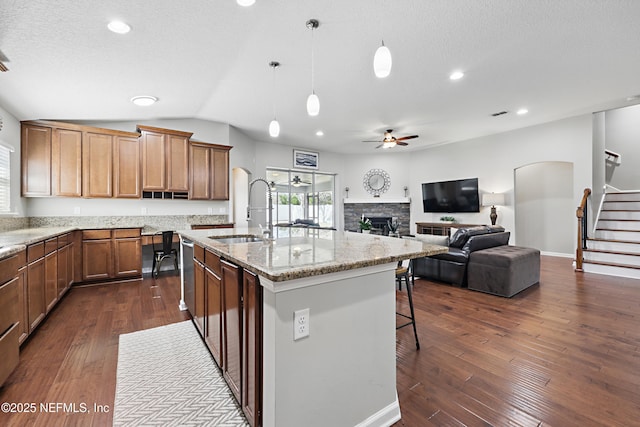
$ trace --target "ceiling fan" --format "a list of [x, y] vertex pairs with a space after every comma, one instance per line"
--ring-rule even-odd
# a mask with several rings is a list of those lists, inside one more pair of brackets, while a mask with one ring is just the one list
[[378, 140], [374, 141], [362, 141], [365, 142], [380, 142], [382, 143], [375, 148], [389, 148], [393, 147], [397, 145], [406, 146], [409, 144], [403, 141], [416, 138], [419, 136], [417, 135], [413, 135], [396, 138], [396, 137], [392, 135], [394, 129], [387, 129], [384, 133], [384, 139], [381, 141]]
[[292, 178], [291, 183], [294, 187], [298, 187], [304, 185], [308, 185], [312, 184], [310, 182], [302, 181], [301, 178], [297, 175]]

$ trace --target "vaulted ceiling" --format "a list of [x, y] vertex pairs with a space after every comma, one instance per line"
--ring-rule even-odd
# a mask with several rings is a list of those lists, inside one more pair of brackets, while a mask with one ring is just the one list
[[[383, 138], [384, 129], [393, 128], [397, 136], [419, 134], [407, 147], [396, 147], [392, 150], [414, 150], [639, 102], [628, 98], [640, 94], [639, 20], [640, 0], [304, 0], [259, 0], [251, 7], [239, 7], [234, 0], [124, 0], [100, 1], [0, 0], [0, 59], [10, 70], [0, 74], [0, 105], [19, 119], [87, 120], [91, 121], [196, 118], [229, 123], [256, 140], [347, 153], [374, 152], [377, 144], [360, 141]], [[318, 117], [308, 117], [304, 104], [311, 90], [311, 58], [312, 34], [305, 24], [312, 17], [321, 23], [313, 33], [315, 91], [322, 105]], [[374, 53], [383, 38], [393, 57], [392, 74], [383, 80], [374, 76], [372, 65]], [[135, 95], [154, 95], [160, 100], [151, 107], [137, 107], [129, 101]], [[113, 34], [105, 25], [116, 18], [132, 26], [127, 35]], [[279, 138], [270, 138], [267, 129], [275, 111], [282, 130]], [[453, 82], [448, 75], [457, 69], [465, 73], [464, 78]], [[275, 60], [282, 64], [274, 74], [268, 63]], [[528, 108], [528, 114], [516, 115], [519, 108]], [[508, 112], [494, 118], [492, 113]]]

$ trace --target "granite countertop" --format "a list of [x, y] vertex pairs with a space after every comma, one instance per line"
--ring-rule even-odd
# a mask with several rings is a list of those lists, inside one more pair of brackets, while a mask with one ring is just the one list
[[44, 227], [42, 228], [29, 228], [10, 231], [0, 233], [0, 259], [8, 257], [25, 249], [27, 245], [39, 242], [78, 229], [75, 227]]
[[446, 252], [448, 247], [428, 244], [419, 241], [358, 233], [307, 228], [274, 227], [275, 240], [244, 243], [222, 243], [211, 237], [239, 236], [261, 236], [261, 230], [248, 228], [192, 230], [177, 230], [178, 234], [210, 250], [214, 253], [274, 282], [278, 282], [366, 267]]

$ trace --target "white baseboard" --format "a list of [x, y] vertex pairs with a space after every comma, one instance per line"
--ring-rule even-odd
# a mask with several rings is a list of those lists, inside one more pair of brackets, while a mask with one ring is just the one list
[[389, 427], [401, 419], [401, 415], [398, 397], [396, 392], [395, 401], [380, 410], [355, 426], [356, 427]]

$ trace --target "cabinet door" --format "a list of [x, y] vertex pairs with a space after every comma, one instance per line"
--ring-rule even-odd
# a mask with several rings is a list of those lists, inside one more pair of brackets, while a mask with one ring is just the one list
[[29, 310], [28, 301], [27, 278], [27, 267], [24, 266], [18, 270], [18, 305], [20, 326], [19, 327], [19, 343], [22, 344], [29, 334]]
[[82, 249], [83, 255], [82, 259], [83, 269], [83, 280], [87, 281], [108, 279], [113, 277], [112, 269], [113, 264], [112, 259], [112, 239], [105, 239], [103, 240], [84, 240], [82, 244]]
[[28, 305], [28, 313], [29, 331], [32, 332], [45, 316], [46, 309], [45, 300], [45, 265], [44, 258], [41, 258], [29, 264], [27, 268], [27, 283]]
[[210, 200], [212, 195], [211, 190], [212, 179], [211, 178], [211, 151], [209, 147], [204, 147], [201, 145], [191, 144], [191, 150], [190, 192], [189, 195], [190, 199], [199, 200]]
[[172, 135], [166, 135], [167, 153], [167, 191], [185, 192], [189, 190], [189, 139], [184, 137]]
[[211, 352], [214, 359], [219, 366], [223, 366], [222, 351], [222, 330], [223, 320], [221, 279], [208, 269], [205, 270], [206, 290], [206, 328], [205, 341]]
[[57, 277], [58, 273], [57, 254], [57, 250], [50, 253], [45, 256], [45, 296], [46, 312], [48, 313], [54, 306], [58, 299], [58, 282]]
[[242, 341], [242, 298], [240, 278], [241, 274], [238, 267], [223, 260], [221, 262], [224, 316], [223, 319], [224, 324], [223, 333], [223, 374], [231, 390], [239, 402], [241, 402], [241, 363]]
[[69, 254], [70, 246], [68, 245], [63, 247], [58, 250], [58, 260], [57, 289], [58, 299], [63, 295], [68, 288], [69, 280], [69, 265]]
[[212, 155], [212, 200], [229, 200], [229, 150], [211, 149]]
[[142, 186], [144, 191], [162, 191], [166, 188], [165, 173], [166, 168], [165, 147], [165, 139], [164, 134], [146, 131], [143, 130], [140, 138], [142, 163]]
[[94, 133], [85, 133], [83, 140], [83, 196], [88, 198], [95, 197], [99, 197], [108, 198], [113, 196], [113, 190], [112, 186], [113, 178], [113, 137], [109, 135]]
[[141, 237], [135, 238], [120, 238], [114, 240], [114, 277], [130, 277], [141, 276], [142, 260], [142, 252]]
[[63, 129], [54, 129], [52, 139], [52, 153], [51, 168], [52, 180], [52, 194], [56, 196], [78, 197], [82, 197], [82, 132]]
[[193, 314], [194, 322], [201, 336], [204, 338], [205, 334], [205, 315], [206, 295], [205, 291], [206, 287], [206, 283], [205, 268], [203, 264], [194, 259], [194, 291], [195, 305], [193, 309], [194, 310]]
[[262, 306], [263, 302], [262, 295], [262, 288], [256, 275], [244, 269], [243, 276], [243, 340], [242, 363], [242, 398], [241, 405], [248, 422], [252, 427], [261, 425], [262, 401]]
[[22, 125], [21, 147], [22, 181], [21, 193], [23, 197], [44, 196], [51, 196], [51, 146], [52, 132], [50, 128], [30, 125]]
[[114, 142], [114, 196], [118, 198], [141, 198], [140, 168], [140, 148], [138, 139], [118, 136]]

